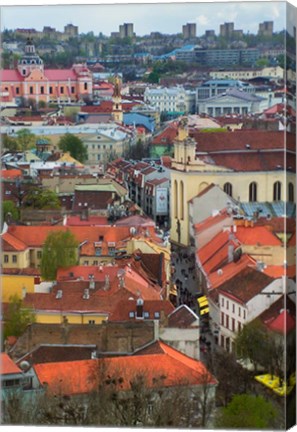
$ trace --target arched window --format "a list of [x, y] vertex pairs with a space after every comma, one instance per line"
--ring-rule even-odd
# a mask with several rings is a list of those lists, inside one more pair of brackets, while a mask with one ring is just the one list
[[294, 202], [294, 184], [290, 182], [288, 185], [288, 201], [290, 202]]
[[274, 183], [273, 188], [273, 201], [280, 201], [281, 199], [281, 183], [282, 182], [278, 181]]
[[174, 196], [173, 194], [174, 198], [174, 217], [177, 218], [178, 218], [178, 191], [177, 180], [175, 180], [174, 183]]
[[224, 192], [228, 194], [228, 195], [232, 197], [232, 184], [228, 182], [224, 184], [223, 188]]
[[256, 202], [257, 200], [257, 186], [256, 182], [252, 182], [251, 184], [250, 182], [249, 189], [249, 201], [252, 202]]
[[183, 220], [184, 218], [184, 184], [182, 180], [180, 183], [180, 219]]

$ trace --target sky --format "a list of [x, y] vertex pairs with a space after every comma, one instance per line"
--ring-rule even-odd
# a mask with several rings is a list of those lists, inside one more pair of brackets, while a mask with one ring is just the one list
[[[175, 2], [151, 3], [129, 3], [118, 0], [116, 5], [107, 1], [103, 4], [99, 1], [86, 0], [88, 4], [83, 6], [81, 1], [62, 2], [49, 0], [45, 2], [31, 1], [10, 1], [0, 0], [1, 14], [1, 29], [32, 28], [41, 31], [44, 26], [51, 26], [62, 32], [65, 25], [71, 23], [78, 26], [80, 33], [86, 33], [92, 30], [96, 36], [101, 32], [108, 37], [111, 32], [117, 31], [120, 24], [127, 22], [134, 23], [134, 31], [141, 36], [154, 31], [170, 34], [181, 33], [183, 24], [194, 21], [197, 25], [197, 35], [203, 35], [206, 29], [214, 29], [218, 35], [220, 24], [226, 22], [235, 22], [235, 29], [241, 29], [246, 33], [257, 33], [259, 22], [268, 21], [274, 21], [274, 31], [280, 31], [286, 27], [286, 3], [282, 1], [274, 1], [196, 2], [179, 3]], [[293, 4], [297, 5], [297, 0], [291, 0]]]

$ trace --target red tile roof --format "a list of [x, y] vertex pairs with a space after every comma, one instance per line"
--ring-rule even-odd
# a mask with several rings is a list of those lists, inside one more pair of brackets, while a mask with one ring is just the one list
[[258, 226], [250, 227], [238, 226], [235, 234], [238, 240], [243, 244], [247, 245], [270, 246], [282, 246], [282, 241], [273, 233], [265, 226]]
[[255, 261], [248, 255], [244, 254], [236, 263], [232, 262], [227, 264], [220, 269], [221, 270], [210, 273], [208, 278], [210, 285], [210, 289], [217, 288], [224, 283], [229, 280], [248, 266], [255, 265]]
[[44, 72], [45, 77], [50, 81], [59, 81], [63, 80], [64, 81], [68, 81], [68, 79], [75, 80], [77, 80], [77, 76], [74, 70], [72, 69], [45, 69]]
[[[165, 317], [166, 317], [174, 310], [174, 306], [167, 300], [146, 300], [143, 305], [143, 319], [150, 319], [148, 320], [160, 319], [163, 312]], [[109, 321], [133, 321], [137, 320], [136, 315], [136, 300], [122, 300], [118, 305], [110, 316]], [[132, 311], [134, 314], [133, 316], [129, 316]], [[158, 316], [155, 315], [157, 312]]]
[[11, 81], [12, 82], [20, 82], [24, 80], [24, 77], [16, 70], [12, 70], [4, 69], [0, 71], [0, 80], [2, 83]]
[[296, 306], [294, 302], [287, 296], [285, 297], [283, 296], [275, 302], [266, 310], [258, 317], [267, 328], [272, 331], [282, 334], [287, 334], [296, 329]]
[[156, 135], [154, 137], [151, 144], [154, 145], [161, 145], [166, 146], [169, 144], [173, 144], [174, 141], [178, 134], [178, 127], [176, 122], [169, 124], [165, 129]]
[[4, 169], [0, 171], [0, 178], [3, 179], [14, 179], [18, 177], [23, 177], [23, 173], [21, 170], [17, 169], [8, 169], [4, 170]]
[[12, 235], [7, 232], [1, 236], [3, 244], [3, 251], [22, 251], [27, 249], [27, 245], [22, 241]]
[[220, 213], [214, 216], [210, 216], [201, 222], [197, 224], [194, 224], [194, 228], [196, 232], [200, 232], [209, 228], [218, 223], [222, 222], [222, 221], [230, 219], [230, 216], [225, 209], [224, 209], [220, 211]]
[[3, 353], [0, 353], [0, 371], [1, 375], [15, 374], [19, 374], [22, 372], [9, 356], [5, 353], [1, 352]]
[[290, 278], [292, 278], [296, 277], [296, 265], [293, 265], [289, 266], [286, 268], [283, 266], [274, 266], [270, 265], [263, 269], [263, 271], [264, 273], [271, 277], [275, 278], [279, 278], [285, 275]]
[[116, 387], [118, 391], [126, 391], [131, 389], [131, 383], [139, 375], [144, 376], [146, 388], [162, 388], [178, 386], [197, 386], [202, 385], [206, 382], [211, 385], [216, 385], [217, 381], [208, 371], [202, 362], [193, 359], [184, 355], [161, 342], [159, 342], [163, 352], [158, 354], [138, 355], [100, 359], [38, 364], [33, 367], [41, 384], [47, 384], [48, 391], [52, 394], [75, 395], [88, 393], [96, 389], [103, 379], [106, 381], [106, 377], [112, 379], [116, 378]]

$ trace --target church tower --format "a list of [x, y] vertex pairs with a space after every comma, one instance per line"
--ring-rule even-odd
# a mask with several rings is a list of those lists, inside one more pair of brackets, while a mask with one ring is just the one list
[[[178, 125], [178, 135], [174, 143], [174, 160], [175, 164], [180, 165], [180, 169], [183, 170], [183, 167], [190, 164], [195, 162], [196, 156], [196, 143], [194, 139], [189, 137], [188, 133], [187, 120], [186, 118], [182, 118]], [[178, 169], [178, 167], [175, 168]]]
[[38, 55], [36, 52], [35, 47], [33, 43], [32, 38], [28, 38], [26, 43], [24, 55], [19, 59], [18, 64], [18, 70], [19, 72], [22, 76], [27, 77], [33, 71], [31, 70], [37, 69], [41, 71], [43, 74], [44, 70], [44, 65], [42, 60]]
[[120, 78], [116, 75], [115, 80], [114, 90], [112, 98], [113, 103], [112, 108], [112, 113], [113, 119], [115, 122], [122, 123], [123, 121], [122, 101], [121, 92], [121, 87]]

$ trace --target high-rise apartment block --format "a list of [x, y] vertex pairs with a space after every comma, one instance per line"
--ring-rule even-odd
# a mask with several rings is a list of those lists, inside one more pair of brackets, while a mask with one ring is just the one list
[[233, 35], [234, 29], [234, 23], [232, 22], [228, 22], [230, 23], [225, 23], [220, 25], [220, 36], [223, 37], [231, 37]]
[[132, 37], [134, 36], [133, 23], [125, 23], [119, 26], [119, 37], [122, 38], [128, 37]]
[[273, 32], [273, 21], [266, 21], [264, 22], [259, 24], [259, 28], [258, 33], [259, 36], [272, 36]]
[[71, 24], [67, 24], [69, 25], [64, 26], [64, 33], [69, 36], [74, 37], [78, 36], [78, 26], [75, 26]]
[[194, 38], [196, 37], [196, 24], [194, 23], [188, 23], [184, 25], [183, 26], [182, 28], [183, 36], [185, 39]]

